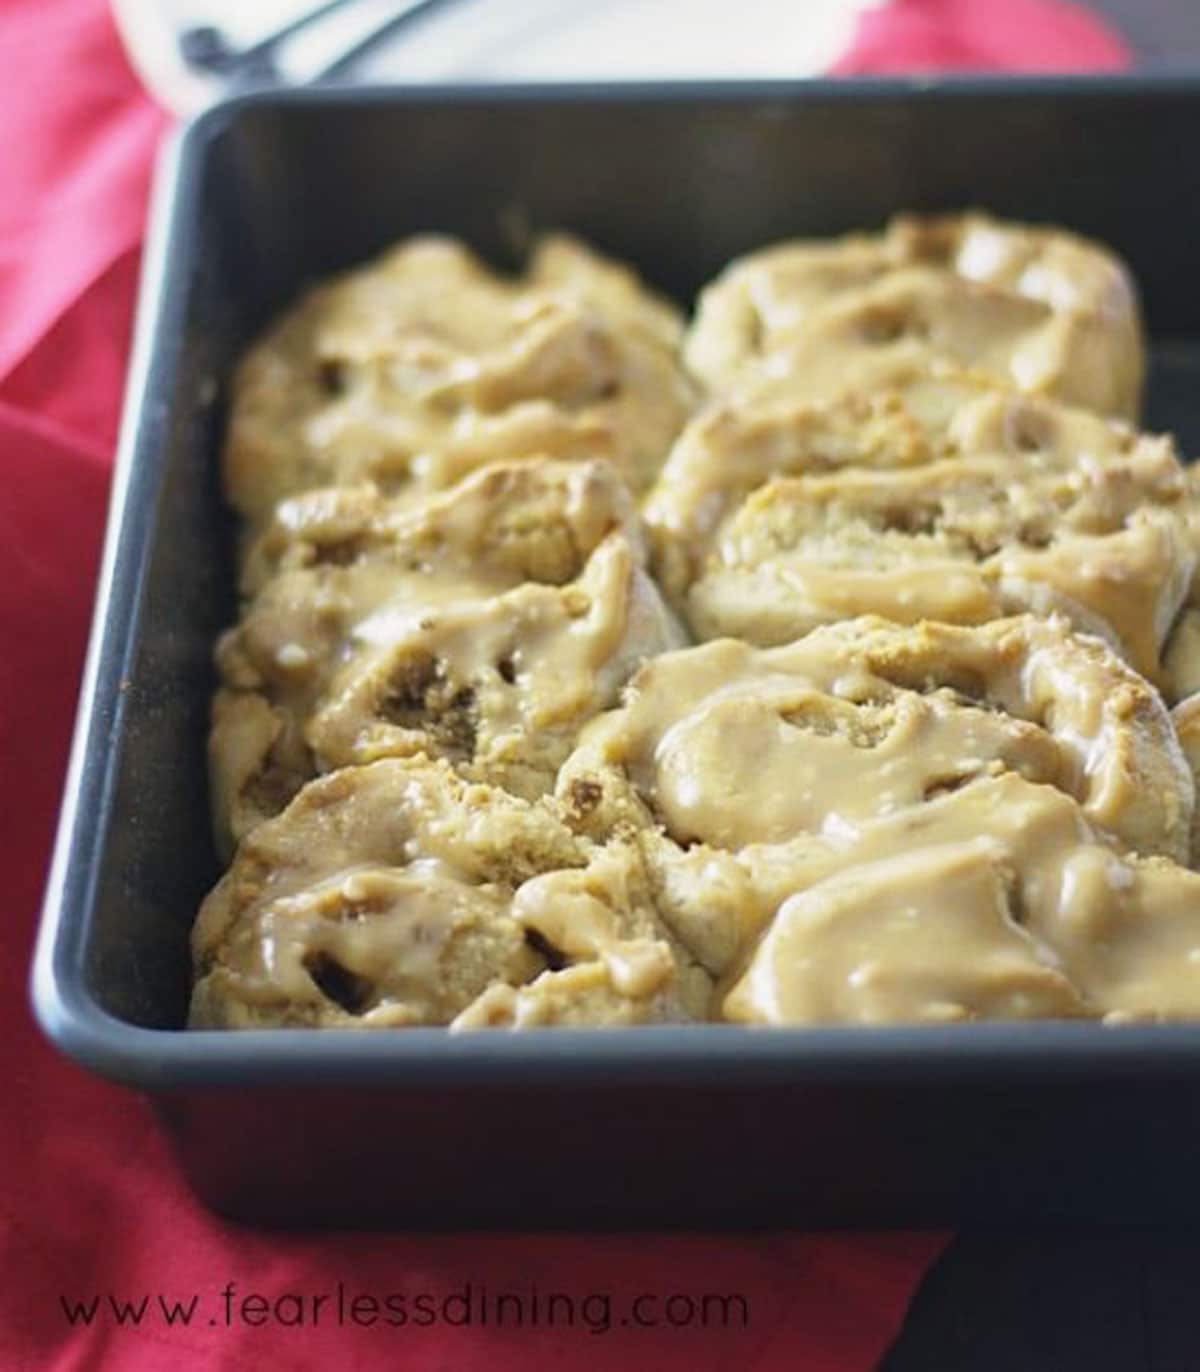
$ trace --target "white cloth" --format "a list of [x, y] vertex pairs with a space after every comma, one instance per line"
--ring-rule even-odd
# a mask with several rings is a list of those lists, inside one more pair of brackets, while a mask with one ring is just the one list
[[[386, 82], [556, 81], [800, 77], [825, 71], [848, 46], [856, 16], [872, 0], [458, 0], [431, 12], [371, 53], [355, 70], [355, 79]], [[141, 76], [162, 101], [183, 113], [201, 107], [223, 92], [222, 82], [190, 72], [179, 56], [178, 34], [192, 26], [213, 25], [240, 49], [315, 4], [317, 0], [112, 0], [119, 27]], [[343, 9], [308, 27], [280, 48], [277, 62], [285, 80], [303, 83], [372, 28], [406, 8], [409, 0], [352, 0]]]

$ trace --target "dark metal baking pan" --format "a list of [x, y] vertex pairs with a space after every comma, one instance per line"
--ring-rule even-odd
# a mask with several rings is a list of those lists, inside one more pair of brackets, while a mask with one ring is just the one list
[[1061, 222], [1110, 241], [1129, 257], [1143, 287], [1155, 345], [1149, 421], [1200, 445], [1200, 166], [1189, 152], [1200, 130], [1200, 81], [1133, 79], [271, 93], [241, 99], [207, 113], [184, 132], [160, 177], [91, 653], [34, 974], [35, 1007], [49, 1038], [88, 1069], [154, 1095], [198, 1194], [227, 1214], [281, 1223], [572, 1224], [934, 1223], [1038, 1217], [1123, 1221], [1200, 1214], [1200, 1024], [1108, 1029], [1080, 1023], [774, 1031], [697, 1027], [448, 1036], [441, 1031], [182, 1033], [188, 986], [187, 932], [199, 900], [219, 872], [209, 837], [204, 751], [213, 637], [232, 615], [231, 520], [219, 501], [216, 466], [226, 376], [246, 340], [302, 285], [417, 229], [456, 232], [500, 263], [510, 259], [522, 227], [566, 226], [630, 262], [684, 301], [731, 256], [778, 237], [872, 226], [896, 210], [983, 205], [1002, 214]]

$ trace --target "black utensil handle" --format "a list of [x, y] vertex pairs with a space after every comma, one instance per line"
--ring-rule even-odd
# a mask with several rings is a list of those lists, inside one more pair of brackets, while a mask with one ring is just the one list
[[272, 57], [278, 46], [304, 29], [358, 0], [322, 0], [322, 2], [294, 17], [245, 48], [239, 49], [231, 46], [217, 27], [207, 25], [186, 29], [179, 36], [179, 48], [185, 62], [190, 66], [227, 76], [272, 75], [276, 70]]

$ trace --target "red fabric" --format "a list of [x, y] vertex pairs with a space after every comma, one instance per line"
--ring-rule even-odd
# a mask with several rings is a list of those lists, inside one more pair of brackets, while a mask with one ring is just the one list
[[840, 75], [897, 74], [920, 72], [1077, 72], [1122, 70], [1131, 64], [1131, 54], [1123, 39], [1081, 5], [1058, 0], [896, 0], [891, 4], [863, 13], [852, 48], [833, 69]]
[[[0, 101], [6, 172], [0, 183], [0, 464], [0, 758], [10, 785], [0, 838], [11, 954], [0, 962], [0, 1063], [7, 1089], [0, 1129], [0, 1367], [7, 1372], [310, 1369], [543, 1367], [561, 1361], [583, 1369], [622, 1366], [866, 1372], [895, 1334], [914, 1285], [945, 1240], [933, 1234], [720, 1236], [286, 1236], [242, 1231], [207, 1214], [187, 1193], [159, 1128], [140, 1100], [59, 1060], [37, 1035], [26, 1008], [27, 959], [52, 831], [91, 602], [151, 157], [165, 118], [136, 86], [101, 0], [0, 0]], [[427, 1291], [437, 1299], [471, 1285], [552, 1289], [576, 1296], [612, 1291], [614, 1302], [641, 1291], [741, 1293], [750, 1307], [750, 1328], [574, 1331], [448, 1327], [222, 1328], [218, 1292], [232, 1279], [240, 1295], [332, 1292], [340, 1281], [351, 1295]], [[904, 0], [867, 18], [843, 71], [975, 66], [1110, 67], [1125, 60], [1122, 44], [1074, 7], [1024, 0]], [[102, 1308], [91, 1327], [69, 1326], [60, 1303], [110, 1294], [120, 1300], [201, 1298], [200, 1313], [186, 1329], [150, 1315], [138, 1329], [118, 1327]]]

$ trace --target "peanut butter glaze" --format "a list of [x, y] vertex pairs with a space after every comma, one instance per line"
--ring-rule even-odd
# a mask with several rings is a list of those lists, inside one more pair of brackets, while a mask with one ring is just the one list
[[[853, 1023], [940, 1022], [969, 1019], [1088, 1015], [1116, 1020], [1194, 1016], [1200, 1003], [1200, 875], [1168, 861], [1119, 853], [1087, 823], [1078, 805], [1056, 789], [1010, 773], [977, 781], [928, 805], [863, 826], [827, 855], [806, 850], [786, 883], [792, 888], [722, 1002], [722, 1014], [736, 1021], [775, 1024], [834, 1020]], [[775, 855], [774, 880], [787, 865], [786, 855]]]

